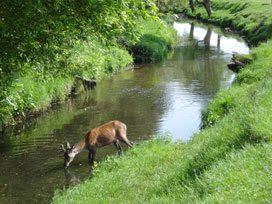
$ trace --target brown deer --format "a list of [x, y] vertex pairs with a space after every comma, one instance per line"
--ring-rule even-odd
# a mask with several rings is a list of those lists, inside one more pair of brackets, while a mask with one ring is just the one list
[[105, 146], [113, 143], [115, 146], [119, 155], [121, 154], [122, 150], [121, 146], [119, 142], [120, 141], [124, 142], [126, 144], [130, 147], [134, 144], [130, 141], [129, 141], [126, 135], [126, 125], [120, 121], [114, 120], [102, 125], [87, 132], [87, 133], [83, 139], [81, 140], [76, 144], [72, 146], [71, 147], [68, 141], [66, 149], [62, 143], [61, 147], [61, 151], [64, 152], [64, 167], [68, 167], [78, 153], [79, 153], [84, 149], [85, 149], [89, 150], [89, 154], [88, 158], [91, 165], [93, 165], [94, 160], [97, 148]]

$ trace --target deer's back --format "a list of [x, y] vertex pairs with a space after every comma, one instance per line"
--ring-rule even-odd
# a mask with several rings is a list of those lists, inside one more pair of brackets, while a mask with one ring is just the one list
[[99, 147], [107, 145], [112, 143], [117, 140], [117, 138], [120, 133], [121, 130], [122, 132], [122, 129], [126, 129], [126, 128], [125, 124], [119, 121], [115, 120], [116, 121], [111, 121], [91, 130], [87, 133], [85, 137], [86, 143], [90, 147]]

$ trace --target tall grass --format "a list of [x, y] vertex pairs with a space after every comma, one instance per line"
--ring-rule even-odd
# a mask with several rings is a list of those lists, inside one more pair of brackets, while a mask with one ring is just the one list
[[132, 56], [128, 52], [128, 51], [121, 47], [117, 45], [107, 46], [101, 44], [98, 40], [94, 40], [95, 36], [86, 41], [76, 43], [73, 49], [71, 49], [71, 53], [68, 62], [68, 68], [72, 75], [82, 76], [86, 78], [97, 79], [101, 79], [113, 74], [123, 69], [133, 62]]
[[178, 37], [176, 32], [173, 27], [171, 27], [163, 22], [159, 21], [150, 20], [148, 21], [142, 21], [139, 26], [139, 32], [143, 33], [138, 43], [137, 43], [133, 46], [132, 47], [133, 55], [136, 62], [154, 62], [166, 59], [169, 52], [171, 50], [176, 46], [178, 41]]
[[[266, 87], [270, 79], [272, 72], [271, 68], [272, 64], [270, 57], [272, 57], [272, 40], [267, 42], [260, 45], [259, 47], [252, 49], [252, 53], [255, 59], [252, 64], [246, 66], [246, 68], [241, 70], [237, 76], [233, 86], [229, 89], [220, 92], [216, 97], [209, 105], [208, 109], [203, 113], [203, 125], [206, 126], [212, 125], [226, 114], [232, 109], [239, 106], [241, 104], [251, 104], [252, 100], [252, 97], [258, 94], [258, 92]], [[260, 82], [265, 81], [262, 83]]]
[[61, 101], [65, 99], [70, 92], [73, 84], [73, 79], [68, 77], [62, 78], [58, 78], [45, 80], [33, 79], [34, 77], [32, 73], [21, 78], [10, 88], [8, 97], [5, 98], [5, 100], [1, 101], [0, 111], [2, 123], [7, 123], [13, 120], [14, 117], [21, 116], [25, 116], [28, 114], [44, 110], [53, 102]]

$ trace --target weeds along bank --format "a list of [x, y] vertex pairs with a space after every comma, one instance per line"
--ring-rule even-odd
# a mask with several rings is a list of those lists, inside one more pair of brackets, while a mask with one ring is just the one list
[[136, 58], [144, 58], [143, 55], [147, 56], [143, 61], [150, 62], [161, 60], [177, 41], [177, 36], [174, 30], [158, 19], [156, 5], [151, 1], [134, 1], [128, 0], [117, 3], [113, 1], [84, 1], [80, 2], [70, 1], [56, 1], [52, 2], [42, 1], [34, 2], [26, 1], [22, 2], [5, 0], [0, 3], [1, 8], [0, 16], [1, 39], [0, 62], [0, 131], [4, 124], [15, 123], [14, 119], [23, 118], [31, 113], [40, 112], [50, 107], [52, 103], [63, 101], [73, 91], [80, 92], [83, 88], [80, 80], [76, 80], [75, 76], [90, 79], [100, 80], [130, 66]]
[[[205, 128], [187, 143], [178, 142], [173, 144], [167, 139], [154, 139], [132, 149], [120, 158], [113, 157], [99, 164], [92, 178], [76, 186], [63, 191], [57, 191], [53, 199], [53, 203], [84, 203], [88, 202], [99, 203], [218, 203], [269, 203], [272, 199], [271, 189], [272, 181], [271, 171], [272, 167], [272, 116], [272, 42], [267, 34], [267, 38], [261, 38], [256, 43], [269, 40], [252, 49], [253, 62], [242, 69], [238, 74], [236, 80], [231, 88], [221, 91], [218, 95], [210, 104], [204, 115], [203, 121]], [[247, 1], [246, 10], [240, 9], [238, 13], [232, 10], [232, 6], [224, 7], [230, 3], [215, 0], [214, 3], [224, 9], [220, 11], [213, 7], [213, 11], [218, 22], [224, 21], [224, 15], [234, 19], [245, 11], [251, 12], [250, 22], [258, 22], [260, 12], [268, 18], [263, 18], [267, 26], [263, 29], [269, 29], [269, 17], [266, 12], [269, 5], [264, 1]], [[246, 1], [236, 1], [235, 5], [243, 5]], [[197, 8], [196, 13], [202, 11]], [[253, 32], [253, 26], [249, 32]], [[245, 27], [249, 24], [245, 23]], [[257, 7], [263, 10], [256, 9]]]

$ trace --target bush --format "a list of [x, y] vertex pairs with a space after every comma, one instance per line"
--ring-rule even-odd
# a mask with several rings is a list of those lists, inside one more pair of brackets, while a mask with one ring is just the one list
[[162, 60], [167, 58], [167, 53], [171, 50], [177, 45], [178, 41], [178, 37], [176, 31], [170, 26], [160, 21], [148, 20], [150, 21], [145, 21], [140, 24], [139, 28], [139, 32], [143, 33], [142, 37], [139, 40], [136, 44], [132, 46], [132, 50], [135, 61], [140, 63], [145, 62], [154, 62]]

